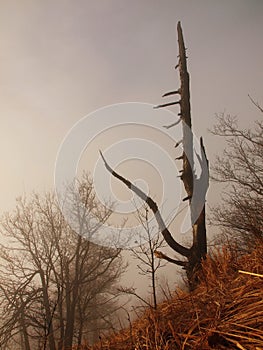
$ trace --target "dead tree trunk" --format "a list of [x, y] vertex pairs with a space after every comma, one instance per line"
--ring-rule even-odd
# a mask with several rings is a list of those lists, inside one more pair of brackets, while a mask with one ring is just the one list
[[187, 194], [183, 201], [189, 200], [193, 237], [193, 242], [190, 248], [185, 247], [175, 241], [169, 230], [166, 226], [162, 218], [156, 203], [142, 191], [128, 180], [117, 173], [110, 167], [101, 153], [104, 162], [107, 169], [112, 175], [120, 180], [143, 200], [145, 201], [154, 214], [160, 230], [167, 244], [176, 252], [187, 259], [184, 261], [176, 260], [171, 258], [160, 252], [156, 252], [157, 256], [171, 262], [184, 267], [186, 270], [190, 288], [193, 289], [197, 283], [196, 273], [200, 266], [201, 261], [205, 258], [207, 251], [206, 226], [205, 219], [205, 199], [208, 186], [209, 175], [208, 172], [208, 163], [202, 139], [200, 139], [201, 156], [196, 155], [202, 171], [198, 179], [195, 173], [193, 137], [191, 117], [190, 94], [189, 84], [190, 80], [187, 68], [187, 59], [182, 30], [180, 23], [178, 21], [177, 29], [178, 35], [179, 57], [179, 61], [175, 68], [179, 68], [181, 86], [178, 90], [165, 93], [163, 97], [178, 95], [180, 96], [180, 100], [159, 105], [154, 108], [163, 108], [175, 105], [180, 105], [179, 120], [166, 128], [175, 126], [180, 123], [182, 124], [183, 134], [182, 147], [183, 145], [183, 155], [176, 159], [182, 159], [183, 163], [183, 168], [180, 176]]
[[[179, 63], [178, 63], [180, 75], [181, 86], [179, 90], [181, 98], [180, 101], [180, 117], [182, 121], [183, 135], [183, 169], [181, 177], [182, 181], [183, 181], [190, 207], [193, 232], [193, 243], [191, 249], [190, 255], [188, 259], [189, 263], [187, 270], [188, 278], [191, 284], [195, 284], [194, 277], [195, 271], [199, 266], [201, 259], [205, 257], [207, 253], [206, 224], [205, 221], [205, 198], [208, 185], [208, 160], [207, 160], [203, 143], [202, 138], [200, 140], [201, 154], [201, 158], [198, 159], [200, 163], [202, 171], [198, 180], [195, 178], [194, 167], [194, 159], [193, 154], [194, 150], [193, 145], [193, 138], [191, 117], [190, 94], [190, 81], [189, 74], [187, 70], [187, 59], [182, 30], [180, 23], [178, 21], [177, 29], [178, 35], [179, 57]], [[195, 186], [199, 187], [194, 189]]]
[[191, 114], [190, 95], [190, 78], [187, 69], [187, 63], [186, 50], [184, 42], [182, 29], [179, 21], [177, 27], [179, 51], [179, 61], [175, 68], [179, 68], [181, 86], [178, 90], [164, 94], [163, 97], [170, 96], [176, 94], [180, 94], [180, 100], [176, 102], [168, 103], [157, 106], [157, 108], [160, 108], [175, 104], [179, 104], [180, 108], [179, 117], [179, 121], [167, 127], [172, 127], [182, 122], [183, 136], [182, 145], [183, 143], [183, 155], [177, 159], [182, 159], [183, 163], [183, 167], [181, 176], [187, 195], [183, 200], [189, 200], [193, 233], [193, 243], [188, 257], [187, 274], [193, 288], [195, 284], [194, 279], [195, 271], [199, 266], [202, 259], [206, 256], [207, 252], [206, 226], [205, 219], [205, 199], [208, 186], [209, 177], [208, 168], [208, 162], [205, 151], [202, 138], [200, 139], [201, 157], [197, 156], [201, 167], [201, 174], [197, 180], [194, 170], [194, 154]]

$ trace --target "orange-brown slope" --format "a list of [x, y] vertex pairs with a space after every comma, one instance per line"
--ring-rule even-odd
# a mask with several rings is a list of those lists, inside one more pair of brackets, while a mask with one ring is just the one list
[[263, 274], [263, 245], [260, 245], [253, 253], [239, 258], [236, 252], [228, 248], [223, 249], [207, 259], [203, 264], [203, 268], [200, 274], [200, 284], [194, 292], [189, 293], [182, 291], [177, 292], [172, 299], [159, 304], [157, 310], [146, 310], [143, 316], [132, 324], [131, 327], [103, 340], [98, 344], [93, 346], [91, 350], [160, 350], [193, 349], [263, 349], [263, 276], [246, 275], [238, 271], [242, 270], [259, 274]]

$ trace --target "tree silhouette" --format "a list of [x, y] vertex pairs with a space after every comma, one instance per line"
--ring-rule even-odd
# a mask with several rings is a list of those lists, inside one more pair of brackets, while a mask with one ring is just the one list
[[194, 149], [191, 117], [190, 94], [189, 84], [190, 78], [187, 69], [187, 62], [186, 51], [180, 22], [178, 22], [177, 28], [179, 52], [179, 60], [175, 67], [179, 69], [181, 85], [179, 89], [164, 94], [163, 97], [167, 97], [175, 95], [180, 95], [180, 100], [157, 105], [155, 108], [163, 108], [178, 105], [180, 106], [179, 119], [166, 128], [170, 128], [182, 124], [183, 134], [182, 144], [183, 154], [178, 159], [183, 161], [183, 167], [180, 177], [184, 185], [186, 196], [183, 200], [189, 201], [193, 238], [192, 246], [190, 248], [182, 245], [175, 240], [165, 223], [162, 217], [157, 204], [152, 198], [148, 196], [138, 187], [112, 169], [101, 152], [100, 153], [106, 168], [113, 176], [123, 182], [127, 187], [141, 198], [149, 207], [152, 211], [158, 224], [159, 229], [168, 245], [176, 252], [183, 256], [186, 259], [180, 260], [172, 259], [159, 253], [159, 257], [163, 257], [167, 260], [184, 267], [186, 270], [190, 288], [193, 289], [197, 282], [196, 272], [200, 265], [202, 259], [206, 257], [207, 251], [206, 224], [205, 217], [205, 198], [209, 183], [208, 162], [206, 155], [202, 138], [200, 140], [201, 155], [196, 154], [201, 170], [199, 179], [195, 173]]
[[[238, 244], [240, 249], [244, 250], [254, 248], [260, 241], [263, 242], [263, 216], [262, 218], [263, 207], [263, 122], [259, 120], [255, 122], [253, 128], [247, 129], [241, 129], [237, 123], [237, 119], [228, 115], [220, 115], [216, 125], [211, 132], [217, 136], [223, 137], [226, 141], [227, 146], [222, 155], [217, 157], [213, 170], [213, 179], [218, 182], [225, 185], [225, 189], [222, 192], [223, 205], [220, 205], [213, 209], [212, 223], [218, 226], [229, 237], [233, 237]], [[260, 112], [263, 113], [262, 107], [256, 104]]]

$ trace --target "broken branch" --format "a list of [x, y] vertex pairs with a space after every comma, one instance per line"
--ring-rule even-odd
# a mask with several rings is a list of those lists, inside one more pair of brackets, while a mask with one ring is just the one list
[[171, 91], [166, 93], [161, 96], [164, 97], [165, 97], [177, 94], [180, 94], [181, 93], [180, 89], [179, 89], [175, 91]]
[[174, 105], [179, 104], [182, 102], [180, 101], [175, 101], [177, 102], [172, 102], [159, 105], [155, 106], [154, 109], [162, 108]]
[[178, 125], [180, 123], [181, 119], [180, 119], [175, 122], [171, 124], [166, 126], [164, 125], [163, 127], [167, 129], [172, 128], [174, 126]]

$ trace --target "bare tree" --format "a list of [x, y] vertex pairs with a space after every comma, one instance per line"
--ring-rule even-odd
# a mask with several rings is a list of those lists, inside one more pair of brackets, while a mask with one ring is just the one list
[[130, 248], [131, 256], [135, 258], [137, 262], [137, 267], [140, 274], [149, 278], [150, 280], [150, 285], [152, 300], [147, 299], [137, 293], [135, 288], [131, 287], [125, 288], [121, 288], [120, 291], [135, 296], [146, 305], [154, 308], [155, 310], [157, 307], [157, 272], [160, 268], [164, 266], [164, 262], [159, 258], [158, 254], [158, 250], [164, 247], [164, 239], [158, 231], [157, 234], [153, 235], [154, 228], [150, 227], [149, 222], [149, 218], [148, 207], [145, 205], [143, 205], [141, 210], [137, 209], [137, 214], [136, 216], [139, 222], [140, 226], [143, 230], [143, 234], [139, 235], [137, 243], [135, 247]]
[[[263, 241], [263, 161], [263, 121], [255, 121], [253, 129], [241, 129], [238, 125], [237, 119], [228, 115], [219, 115], [217, 124], [212, 131], [214, 135], [222, 137], [226, 140], [226, 147], [221, 156], [217, 156], [215, 164], [213, 168], [213, 179], [218, 182], [225, 185], [222, 194], [222, 204], [214, 208], [213, 215], [211, 219], [212, 224], [218, 225], [228, 237], [232, 237], [240, 242], [240, 248], [252, 248], [259, 240]], [[256, 104], [262, 114], [263, 110]]]
[[[1, 276], [13, 289], [9, 288], [9, 292], [10, 298], [7, 304], [7, 308], [10, 312], [7, 320], [2, 329], [5, 335], [11, 320], [15, 321], [13, 325], [17, 326], [16, 320], [21, 320], [22, 315], [23, 323], [32, 325], [33, 334], [36, 323], [34, 321], [35, 313], [31, 315], [24, 313], [33, 299], [38, 306], [37, 310], [43, 308], [45, 315], [45, 320], [41, 319], [36, 320], [42, 325], [38, 327], [44, 340], [46, 335], [49, 343], [50, 350], [55, 350], [55, 343], [52, 319], [52, 310], [51, 299], [49, 296], [49, 289], [51, 282], [51, 267], [50, 262], [54, 255], [54, 247], [52, 244], [53, 239], [47, 232], [43, 232], [43, 219], [37, 209], [33, 202], [27, 204], [24, 199], [19, 199], [14, 215], [6, 214], [3, 220], [2, 229], [5, 233], [5, 239], [10, 239], [10, 246], [2, 245], [2, 267]], [[38, 196], [34, 198], [38, 201]], [[41, 299], [38, 297], [41, 293]]]
[[194, 288], [197, 282], [195, 271], [199, 268], [201, 260], [206, 257], [207, 249], [205, 213], [205, 199], [208, 186], [209, 177], [208, 172], [208, 163], [202, 139], [201, 137], [200, 141], [201, 155], [197, 155], [198, 161], [201, 169], [201, 173], [198, 179], [195, 173], [194, 151], [190, 103], [189, 74], [187, 70], [187, 59], [182, 30], [180, 23], [178, 21], [177, 30], [178, 34], [179, 56], [179, 61], [175, 68], [179, 68], [181, 85], [178, 90], [169, 92], [163, 95], [163, 97], [179, 95], [180, 100], [159, 105], [155, 108], [162, 108], [176, 105], [180, 105], [179, 119], [171, 125], [167, 126], [167, 128], [173, 127], [181, 123], [183, 131], [183, 138], [182, 142], [183, 150], [183, 154], [177, 158], [183, 160], [183, 168], [180, 176], [186, 191], [186, 196], [183, 201], [189, 201], [193, 235], [193, 242], [190, 248], [182, 245], [175, 240], [165, 223], [161, 215], [157, 204], [155, 201], [127, 179], [114, 171], [107, 162], [102, 153], [101, 155], [108, 171], [115, 177], [121, 181], [144, 201], [152, 211], [158, 224], [159, 229], [168, 245], [175, 251], [187, 259], [185, 260], [179, 260], [171, 259], [174, 263], [184, 267], [187, 273], [190, 288]]
[[[48, 194], [42, 197], [35, 194], [31, 200], [19, 199], [15, 211], [11, 214], [6, 214], [2, 221], [2, 233], [9, 244], [1, 245], [1, 269], [0, 276], [1, 280], [2, 302], [5, 310], [3, 322], [0, 328], [0, 336], [1, 344], [5, 344], [16, 335], [21, 335], [25, 349], [29, 350], [33, 348], [56, 350], [61, 348], [70, 349], [76, 340], [82, 341], [84, 333], [89, 326], [85, 319], [88, 310], [98, 301], [98, 310], [103, 301], [105, 309], [112, 308], [117, 295], [112, 293], [113, 288], [123, 270], [121, 262], [120, 250], [97, 245], [89, 241], [87, 232], [91, 235], [96, 234], [105, 220], [109, 217], [111, 210], [100, 207], [96, 202], [91, 182], [87, 180], [79, 185], [80, 196], [86, 206], [87, 212], [80, 211], [84, 215], [77, 218], [83, 221], [82, 226], [86, 233], [85, 237], [73, 231], [64, 218], [54, 195]], [[92, 209], [99, 219], [95, 225], [89, 221], [88, 211]], [[99, 317], [104, 313], [100, 312], [95, 317]], [[90, 322], [95, 321], [90, 317]], [[79, 208], [75, 207], [76, 213]]]

